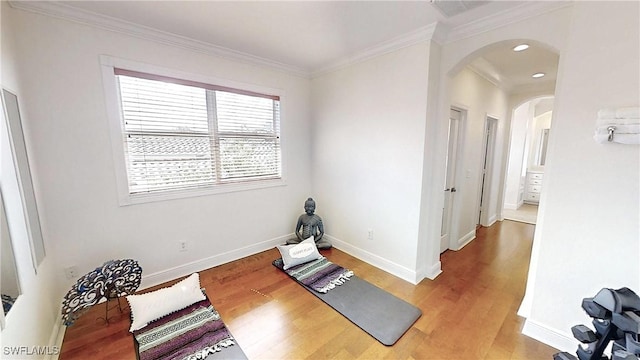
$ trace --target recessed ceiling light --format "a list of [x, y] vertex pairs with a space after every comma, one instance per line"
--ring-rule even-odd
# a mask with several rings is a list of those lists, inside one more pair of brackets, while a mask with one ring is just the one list
[[540, 78], [545, 76], [545, 73], [539, 72], [540, 73], [536, 73], [531, 76], [534, 78]]
[[525, 50], [529, 48], [529, 45], [527, 44], [522, 44], [515, 46], [512, 50], [517, 52]]

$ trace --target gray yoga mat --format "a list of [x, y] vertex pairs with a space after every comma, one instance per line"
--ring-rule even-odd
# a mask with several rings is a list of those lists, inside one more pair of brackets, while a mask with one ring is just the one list
[[[421, 310], [407, 302], [354, 275], [342, 285], [336, 287], [326, 293], [320, 293], [296, 281], [314, 295], [333, 308], [352, 322], [384, 345], [391, 346], [403, 335], [422, 314]], [[282, 270], [276, 261], [272, 264]]]
[[205, 360], [248, 360], [248, 359], [242, 349], [237, 344], [226, 348], [219, 352], [217, 352], [206, 357]]

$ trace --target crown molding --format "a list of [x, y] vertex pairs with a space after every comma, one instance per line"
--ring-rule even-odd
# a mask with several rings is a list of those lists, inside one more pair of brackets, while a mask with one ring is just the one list
[[551, 94], [552, 97], [555, 92], [556, 79], [550, 79], [548, 80], [539, 82], [539, 83], [524, 85], [513, 87], [509, 93], [511, 95], [534, 94]]
[[528, 1], [519, 6], [466, 24], [451, 28], [445, 24], [436, 22], [418, 29], [333, 62], [317, 70], [311, 70], [286, 64], [228, 48], [178, 35], [66, 5], [57, 1], [23, 1], [9, 0], [9, 4], [14, 8], [74, 22], [94, 27], [192, 51], [220, 57], [249, 64], [262, 66], [305, 78], [312, 78], [330, 72], [423, 42], [432, 41], [440, 45], [444, 45], [489, 31], [536, 16], [572, 5], [572, 1]]
[[451, 28], [446, 34], [442, 44], [447, 44], [464, 39], [511, 24], [570, 6], [573, 4], [573, 0], [562, 0], [560, 1], [527, 1], [520, 5], [514, 8], [501, 11], [493, 15]]
[[444, 29], [441, 23], [433, 23], [416, 30], [386, 41], [357, 53], [352, 56], [338, 60], [311, 73], [312, 78], [358, 63], [389, 53], [420, 43], [433, 40], [439, 43], [444, 39]]
[[[438, 22], [425, 26], [417, 30], [400, 36], [372, 47], [349, 57], [341, 59], [310, 73], [312, 78], [385, 54], [422, 42], [431, 40], [440, 45], [444, 45], [518, 22], [572, 5], [572, 0], [562, 0], [560, 1], [528, 1], [517, 7], [499, 12], [493, 15], [465, 24], [451, 28], [445, 24]], [[490, 76], [487, 80], [492, 81]], [[480, 75], [486, 78], [482, 73]]]
[[522, 85], [515, 85], [508, 81], [504, 81], [499, 79], [487, 72], [471, 63], [467, 65], [468, 69], [495, 86], [503, 90], [510, 95], [529, 94], [545, 92], [553, 94], [555, 91], [556, 78]]
[[302, 77], [309, 78], [309, 71], [301, 68], [267, 59], [239, 51], [152, 28], [126, 21], [80, 9], [55, 1], [9, 1], [10, 5], [14, 8], [74, 22], [85, 25], [99, 28], [105, 30], [137, 37], [143, 39], [192, 51], [221, 57], [250, 64], [263, 66]]
[[502, 81], [489, 73], [471, 63], [470, 62], [467, 66], [470, 70], [493, 85], [499, 88], [503, 89], [507, 92], [510, 92], [512, 90], [512, 86], [503, 81]]

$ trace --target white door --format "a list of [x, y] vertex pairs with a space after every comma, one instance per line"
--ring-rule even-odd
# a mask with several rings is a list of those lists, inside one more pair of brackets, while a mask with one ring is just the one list
[[455, 179], [456, 165], [458, 153], [458, 142], [461, 117], [461, 112], [451, 108], [450, 113], [448, 137], [448, 145], [446, 157], [445, 186], [445, 192], [442, 217], [440, 253], [446, 251], [449, 247], [452, 212], [454, 195], [456, 191], [455, 184]]
[[497, 119], [490, 117], [486, 117], [485, 141], [483, 155], [484, 159], [481, 179], [478, 215], [478, 224], [482, 226], [488, 226], [489, 222], [489, 215], [487, 211], [489, 203], [489, 197], [491, 189], [492, 179], [491, 172], [493, 167], [495, 143], [497, 124]]

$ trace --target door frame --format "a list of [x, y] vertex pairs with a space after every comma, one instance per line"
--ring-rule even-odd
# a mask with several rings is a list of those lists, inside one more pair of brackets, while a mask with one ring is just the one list
[[451, 144], [451, 136], [449, 135], [447, 141], [447, 157], [445, 169], [444, 196], [440, 243], [440, 253], [450, 249], [458, 250], [458, 245], [457, 232], [454, 225], [457, 224], [458, 213], [456, 203], [456, 197], [452, 196], [457, 192], [446, 191], [447, 188], [451, 189], [455, 188], [459, 190], [456, 186], [459, 182], [460, 167], [462, 162], [463, 149], [467, 110], [461, 107], [452, 105], [449, 110], [448, 133], [451, 131], [452, 111], [457, 111], [459, 114], [459, 118], [454, 120], [458, 122], [456, 132], [453, 163], [453, 167], [450, 167], [449, 154], [450, 149], [453, 144]]
[[488, 215], [487, 209], [492, 195], [493, 173], [495, 162], [495, 156], [497, 137], [497, 130], [499, 122], [499, 118], [489, 114], [485, 114], [482, 156], [480, 164], [480, 174], [478, 196], [476, 214], [478, 214], [478, 224], [484, 226], [490, 226], [495, 219], [492, 220]]

